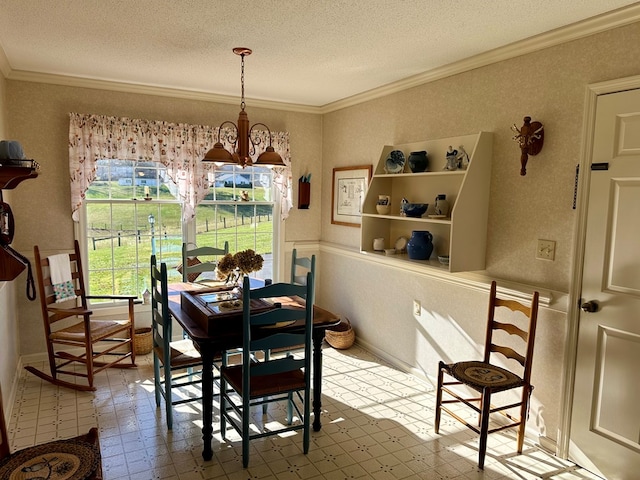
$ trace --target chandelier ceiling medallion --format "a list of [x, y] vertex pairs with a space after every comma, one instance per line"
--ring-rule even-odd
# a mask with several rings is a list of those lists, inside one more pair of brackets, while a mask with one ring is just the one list
[[[208, 162], [236, 164], [242, 167], [254, 165], [261, 166], [285, 166], [281, 156], [274, 149], [271, 144], [272, 140], [271, 132], [268, 126], [262, 123], [256, 123], [250, 127], [248, 116], [245, 110], [244, 79], [244, 57], [252, 53], [251, 49], [243, 47], [235, 47], [232, 52], [241, 57], [241, 110], [238, 118], [237, 125], [230, 121], [223, 121], [218, 130], [217, 141], [212, 149], [208, 151], [202, 161]], [[251, 156], [255, 154], [261, 140], [251, 138], [253, 129], [258, 126], [262, 126], [267, 130], [269, 137], [269, 144], [253, 163]], [[232, 145], [232, 152], [226, 149], [220, 140], [222, 127], [228, 124], [232, 125], [234, 131], [226, 135], [226, 140]]]

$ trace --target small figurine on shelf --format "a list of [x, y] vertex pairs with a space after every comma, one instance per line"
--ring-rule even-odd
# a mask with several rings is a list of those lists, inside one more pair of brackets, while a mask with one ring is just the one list
[[389, 214], [391, 209], [390, 200], [390, 196], [386, 195], [379, 195], [376, 207], [378, 214], [385, 215]]
[[456, 158], [457, 162], [457, 167], [461, 169], [465, 169], [468, 167], [470, 160], [469, 161], [469, 156], [465, 150], [463, 145], [458, 146], [458, 153]]
[[446, 158], [447, 162], [445, 166], [444, 170], [457, 170], [458, 166], [458, 151], [452, 148], [454, 147], [450, 146], [449, 146], [446, 154]]
[[408, 199], [407, 199], [403, 197], [401, 201], [400, 211], [400, 215], [402, 216], [406, 216], [406, 207], [409, 203]]

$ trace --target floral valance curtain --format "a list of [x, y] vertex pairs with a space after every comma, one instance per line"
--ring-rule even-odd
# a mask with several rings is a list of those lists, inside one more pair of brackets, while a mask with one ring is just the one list
[[[217, 140], [218, 128], [206, 126], [84, 114], [71, 113], [69, 131], [69, 153], [72, 217], [77, 222], [79, 218], [78, 211], [84, 201], [86, 192], [96, 175], [96, 162], [101, 159], [112, 159], [159, 162], [165, 166], [169, 177], [177, 184], [179, 199], [184, 205], [184, 220], [190, 220], [195, 214], [195, 208], [206, 196], [209, 186], [209, 174], [215, 170], [215, 163], [200, 161]], [[286, 167], [274, 167], [274, 183], [281, 198], [281, 215], [285, 220], [292, 205], [291, 196], [291, 164], [288, 132], [272, 132], [272, 145], [284, 160]], [[269, 143], [268, 133], [264, 131], [255, 131], [253, 137], [254, 142], [263, 147]], [[224, 127], [220, 136], [226, 149], [232, 148], [226, 139], [232, 137], [234, 132]]]

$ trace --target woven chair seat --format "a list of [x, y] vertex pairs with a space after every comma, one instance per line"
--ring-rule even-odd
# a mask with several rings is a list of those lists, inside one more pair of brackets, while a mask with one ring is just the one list
[[479, 391], [485, 388], [490, 387], [492, 391], [497, 392], [518, 387], [523, 385], [523, 379], [511, 372], [503, 368], [488, 363], [477, 361], [467, 361], [446, 365], [444, 366], [453, 377], [467, 385]]
[[[91, 336], [91, 342], [111, 336], [121, 331], [127, 330], [131, 322], [125, 321], [112, 321], [90, 320]], [[83, 321], [52, 333], [49, 338], [52, 340], [64, 340], [78, 342], [84, 344], [86, 338]]]
[[[185, 339], [170, 343], [170, 362], [173, 367], [195, 365], [199, 365], [201, 362], [201, 356], [194, 346], [193, 342], [189, 339]], [[161, 346], [156, 346], [154, 349], [161, 364], [163, 364], [164, 354], [164, 348]]]

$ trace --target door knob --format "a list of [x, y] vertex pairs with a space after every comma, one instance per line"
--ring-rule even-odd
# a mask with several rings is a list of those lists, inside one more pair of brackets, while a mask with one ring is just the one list
[[598, 311], [598, 303], [595, 301], [587, 301], [581, 305], [581, 309], [585, 312], [589, 313], [593, 313]]

